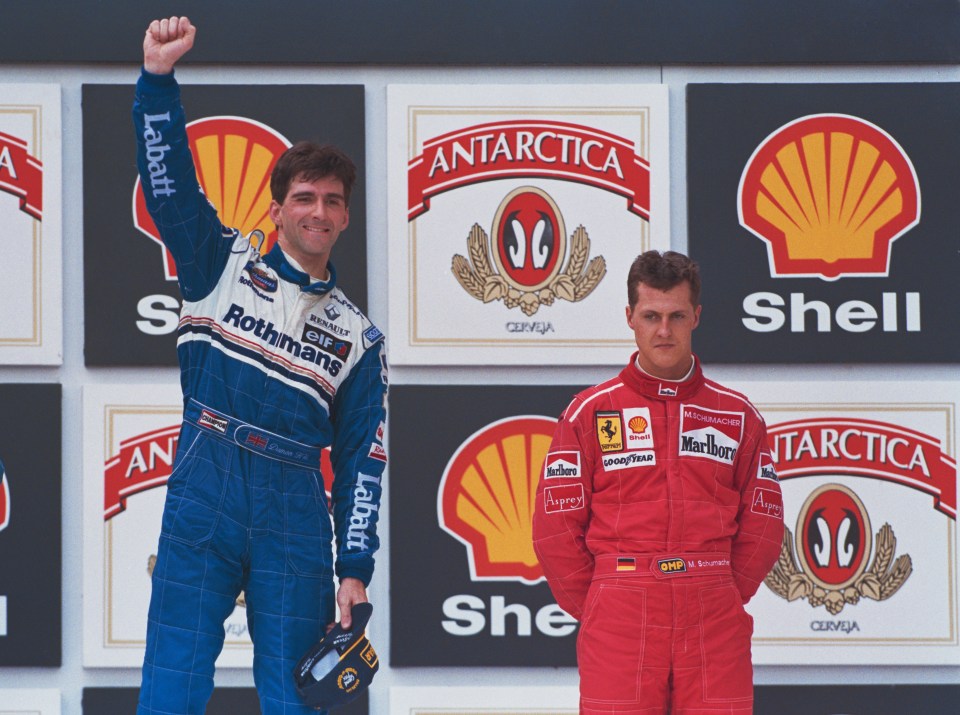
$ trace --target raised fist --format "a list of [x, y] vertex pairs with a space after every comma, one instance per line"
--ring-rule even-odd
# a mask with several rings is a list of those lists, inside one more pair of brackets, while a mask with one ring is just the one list
[[192, 48], [196, 34], [196, 29], [187, 17], [172, 16], [168, 19], [153, 20], [146, 30], [143, 46], [144, 54], [144, 68], [149, 72], [156, 74], [169, 74], [178, 60]]

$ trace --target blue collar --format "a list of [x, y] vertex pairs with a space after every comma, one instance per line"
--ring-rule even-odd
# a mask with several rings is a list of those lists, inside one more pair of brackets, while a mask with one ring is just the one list
[[311, 277], [306, 273], [294, 267], [288, 260], [278, 242], [273, 247], [263, 258], [263, 262], [275, 270], [283, 280], [299, 285], [302, 291], [322, 295], [330, 292], [336, 285], [336, 271], [332, 262], [328, 261], [327, 268], [329, 275], [329, 280], [311, 282]]

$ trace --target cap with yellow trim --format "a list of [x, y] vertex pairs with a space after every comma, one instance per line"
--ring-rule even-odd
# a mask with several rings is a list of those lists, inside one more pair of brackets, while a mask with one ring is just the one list
[[312, 648], [301, 659], [295, 668], [293, 674], [297, 690], [306, 705], [316, 709], [335, 708], [349, 703], [361, 694], [370, 684], [379, 667], [378, 657], [364, 631], [374, 608], [368, 602], [352, 606], [352, 627], [346, 630], [338, 623]]

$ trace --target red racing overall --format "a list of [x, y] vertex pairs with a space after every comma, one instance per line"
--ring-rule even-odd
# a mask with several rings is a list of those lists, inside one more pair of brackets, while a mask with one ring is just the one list
[[577, 646], [582, 713], [682, 713], [701, 715], [752, 713], [753, 696], [751, 653], [752, 619], [743, 608], [778, 557], [783, 532], [782, 499], [761, 416], [744, 396], [704, 378], [698, 362], [684, 381], [659, 380], [640, 371], [634, 358], [618, 377], [577, 394], [559, 420], [539, 484], [533, 527], [534, 545], [557, 604], [582, 622]]

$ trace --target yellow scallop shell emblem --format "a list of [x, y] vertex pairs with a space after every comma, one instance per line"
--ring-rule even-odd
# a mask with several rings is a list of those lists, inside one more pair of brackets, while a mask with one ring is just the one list
[[442, 528], [467, 546], [472, 580], [517, 580], [532, 584], [543, 579], [543, 572], [532, 546], [532, 523], [537, 486], [556, 424], [556, 419], [537, 416], [510, 417], [493, 423], [468, 437], [448, 463], [441, 481], [438, 497], [438, 517]]
[[890, 244], [919, 222], [920, 189], [911, 160], [895, 140], [882, 129], [858, 117], [829, 114], [804, 117], [779, 128], [758, 147], [744, 169], [739, 188], [740, 223], [767, 243], [771, 270], [773, 276], [816, 276], [832, 280], [844, 275], [888, 275]]
[[646, 419], [640, 416], [635, 416], [627, 423], [634, 434], [642, 434], [647, 428], [648, 424]]
[[[208, 200], [216, 208], [221, 222], [226, 226], [239, 229], [245, 236], [259, 230], [266, 237], [259, 249], [265, 254], [277, 240], [276, 227], [269, 218], [270, 194], [270, 174], [277, 159], [291, 144], [286, 138], [268, 126], [248, 118], [232, 116], [215, 116], [197, 120], [187, 125], [187, 133], [199, 184]], [[134, 193], [134, 224], [141, 232], [162, 245], [157, 229], [147, 211], [138, 177]], [[176, 268], [168, 251], [164, 248], [166, 278], [176, 280]]]

